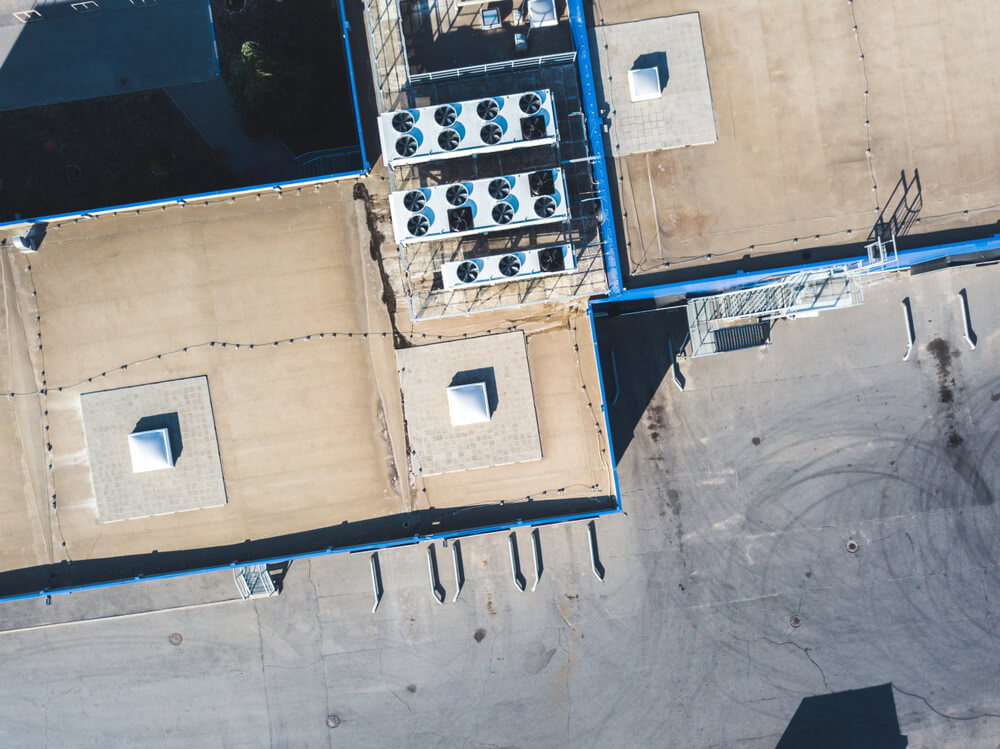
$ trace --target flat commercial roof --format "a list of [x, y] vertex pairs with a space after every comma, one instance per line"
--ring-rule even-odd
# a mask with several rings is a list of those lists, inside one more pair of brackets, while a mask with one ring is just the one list
[[0, 111], [26, 108], [61, 102], [108, 96], [207, 80], [218, 75], [218, 63], [210, 8], [207, 0], [94, 0], [79, 3], [0, 0]]
[[[21, 468], [10, 472], [20, 480], [0, 500], [9, 521], [3, 525], [0, 570], [70, 559], [76, 560], [226, 545], [403, 512], [409, 508], [399, 493], [395, 446], [403, 445], [402, 433], [390, 432], [391, 406], [378, 397], [379, 376], [386, 375], [384, 393], [395, 391], [390, 339], [332, 338], [330, 332], [362, 331], [369, 327], [360, 265], [355, 207], [348, 184], [280, 199], [270, 194], [258, 203], [252, 195], [238, 202], [107, 217], [49, 230], [37, 255], [5, 254], [8, 315], [18, 301], [25, 306], [31, 357], [23, 334], [11, 346], [23, 358], [13, 366], [20, 380], [0, 390], [31, 391], [30, 378], [48, 389], [41, 408], [37, 396], [7, 400], [0, 410], [24, 409], [0, 425], [0, 453], [13, 452], [22, 433], [27, 474]], [[122, 387], [206, 377], [211, 396], [208, 422], [184, 419], [193, 394], [149, 399], [120, 425], [123, 460], [128, 460], [124, 441], [142, 417], [178, 411], [183, 446], [175, 469], [141, 475], [163, 481], [195, 459], [201, 437], [217, 439], [227, 503], [201, 510], [103, 524], [92, 478], [107, 453], [94, 454], [89, 407], [81, 408], [81, 394], [97, 391], [137, 394], [145, 389]], [[383, 345], [389, 350], [384, 370], [371, 362]]]
[[[413, 325], [396, 276], [384, 280], [371, 256], [365, 209], [380, 199], [353, 196], [354, 183], [336, 183], [314, 190], [256, 196], [110, 216], [48, 228], [37, 255], [20, 255], [8, 245], [0, 249], [4, 291], [1, 347], [11, 351], [11, 367], [0, 368], [0, 393], [25, 393], [0, 402], [0, 572], [73, 559], [65, 574], [123, 576], [118, 556], [141, 555], [127, 570], [160, 563], [190, 570], [192, 557], [219, 563], [320, 550], [363, 532], [374, 541], [393, 540], [413, 527], [413, 512], [470, 507], [449, 522], [485, 525], [478, 509], [527, 499], [582, 500], [586, 509], [607, 507], [612, 493], [595, 362], [586, 309], [554, 304]], [[505, 330], [514, 325], [524, 333], [542, 460], [425, 477], [418, 475], [408, 444], [393, 341], [415, 353], [428, 344]], [[101, 457], [90, 454], [90, 417], [81, 406], [82, 395], [193, 377], [208, 378], [226, 505], [103, 524], [93, 478]], [[207, 422], [192, 429], [181, 406], [154, 399], [119, 424], [124, 460], [126, 434], [151, 424], [142, 418], [178, 411], [183, 447], [174, 469], [138, 475], [160, 478], [182, 469]], [[544, 515], [546, 503], [535, 501], [528, 511]]]
[[[703, 4], [699, 11], [719, 137], [714, 144], [628, 155], [613, 159], [619, 184], [628, 287], [751, 270], [767, 263], [789, 265], [865, 240], [882, 210], [890, 215], [905, 202], [918, 212], [910, 234], [992, 224], [1000, 217], [1000, 146], [993, 123], [1000, 117], [1000, 87], [986, 81], [981, 72], [995, 68], [991, 39], [1000, 33], [1000, 21], [981, 0], [913, 5], [905, 14], [889, 3], [805, 4], [791, 8], [780, 0], [738, 0], [725, 4]], [[689, 6], [670, 0], [602, 0], [597, 39], [614, 24], [689, 10]], [[630, 39], [624, 38], [617, 53], [628, 58]], [[666, 49], [672, 79], [675, 69]], [[899, 183], [904, 169], [908, 185]]]

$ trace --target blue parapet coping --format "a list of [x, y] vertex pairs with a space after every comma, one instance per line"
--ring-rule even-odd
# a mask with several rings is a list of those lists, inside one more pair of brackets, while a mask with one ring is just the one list
[[615, 297], [624, 291], [618, 256], [618, 243], [606, 164], [602, 128], [602, 120], [599, 113], [585, 17], [581, 0], [568, 0], [569, 15], [573, 39], [577, 54], [576, 58], [581, 86], [581, 92], [591, 153], [593, 157], [593, 176], [596, 181], [603, 212], [601, 230], [604, 241], [604, 261], [610, 296]]
[[[628, 290], [615, 297], [597, 302], [599, 306], [614, 302], [640, 300], [715, 293], [775, 280], [781, 277], [809, 270], [818, 270], [867, 261], [867, 255], [844, 259], [782, 267], [770, 269], [653, 286]], [[956, 255], [990, 252], [1000, 250], [1000, 233], [987, 238], [928, 247], [898, 252], [899, 268], [905, 269], [917, 264]]]
[[590, 519], [620, 512], [620, 502], [617, 508], [600, 510], [526, 521], [520, 520], [507, 523], [436, 534], [415, 535], [387, 541], [335, 548], [329, 547], [325, 549], [288, 556], [232, 562], [226, 564], [165, 573], [137, 575], [115, 580], [61, 588], [47, 588], [32, 592], [8, 596], [0, 596], [0, 602], [22, 600], [52, 595], [59, 595], [111, 587], [143, 581], [160, 580], [228, 570], [238, 567], [262, 564], [277, 564], [298, 560], [334, 554], [367, 552], [415, 544], [424, 541], [433, 541], [516, 529], [520, 527], [532, 527], [570, 521]]
[[314, 184], [328, 180], [365, 176], [367, 170], [352, 170], [334, 174], [317, 176], [275, 183], [232, 188], [177, 197], [171, 197], [94, 209], [87, 211], [77, 211], [34, 218], [24, 218], [0, 222], [0, 228], [28, 223], [40, 223], [73, 218], [95, 218], [111, 212], [129, 210], [138, 210], [144, 208], [174, 204], [180, 205], [221, 196], [226, 196], [257, 191], [279, 190]]
[[349, 37], [350, 25], [346, 18], [343, 0], [338, 0], [339, 10], [350, 85], [355, 116], [357, 133], [362, 157], [362, 172], [367, 174], [369, 167], [365, 147], [360, 115], [360, 109], [357, 94], [357, 88], [354, 74], [354, 70]]

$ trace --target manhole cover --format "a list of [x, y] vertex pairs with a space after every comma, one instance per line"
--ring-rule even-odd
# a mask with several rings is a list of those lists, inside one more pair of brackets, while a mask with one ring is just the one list
[[798, 615], [791, 615], [789, 622], [792, 628], [799, 628], [802, 623], [802, 618]]
[[168, 639], [171, 644], [175, 646], [179, 646], [183, 640], [182, 634], [175, 632], [170, 634]]
[[326, 723], [327, 727], [332, 729], [338, 727], [341, 721], [340, 721], [339, 717], [333, 714], [329, 714], [326, 719]]
[[857, 552], [859, 548], [859, 544], [853, 539], [849, 540], [846, 547], [848, 552], [853, 554]]

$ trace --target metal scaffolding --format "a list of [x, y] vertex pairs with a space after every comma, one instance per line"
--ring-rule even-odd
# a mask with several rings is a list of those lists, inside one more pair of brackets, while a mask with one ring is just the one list
[[767, 284], [710, 296], [690, 299], [687, 303], [687, 314], [693, 356], [709, 355], [767, 343], [769, 339], [769, 322], [775, 319], [817, 314], [821, 311], [847, 308], [864, 302], [860, 276], [846, 265], [818, 270], [804, 271]]
[[884, 280], [900, 269], [896, 246], [896, 238], [893, 233], [887, 241], [879, 238], [866, 246], [867, 258], [855, 262], [805, 270], [751, 287], [688, 300], [686, 308], [692, 356], [702, 356], [768, 344], [770, 340], [770, 322], [779, 318], [793, 319], [798, 316], [814, 316], [823, 311], [852, 307], [864, 303], [863, 288]]

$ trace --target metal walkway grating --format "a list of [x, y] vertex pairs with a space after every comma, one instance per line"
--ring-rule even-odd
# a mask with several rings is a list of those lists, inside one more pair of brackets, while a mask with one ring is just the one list
[[855, 306], [864, 302], [861, 278], [866, 273], [865, 268], [843, 265], [817, 270], [805, 271], [791, 275], [769, 284], [687, 300], [687, 315], [693, 356], [709, 355], [767, 343], [770, 320]]

